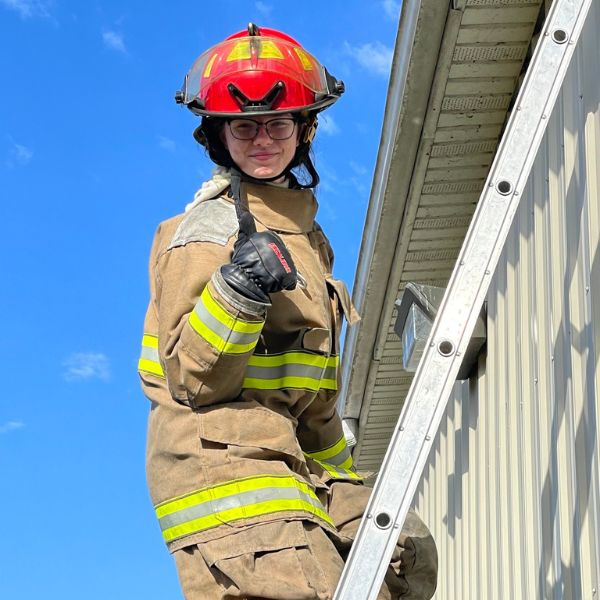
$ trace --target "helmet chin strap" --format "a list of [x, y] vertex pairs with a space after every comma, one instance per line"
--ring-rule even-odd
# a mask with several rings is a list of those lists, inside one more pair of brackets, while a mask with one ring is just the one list
[[231, 190], [239, 226], [239, 232], [238, 239], [249, 236], [257, 231], [254, 218], [250, 212], [247, 202], [243, 201], [241, 195], [241, 182], [246, 181], [259, 184], [276, 180], [285, 175], [292, 177], [294, 176], [288, 170], [289, 164], [282, 173], [274, 177], [268, 178], [254, 178], [241, 171], [237, 166], [230, 168], [231, 180]]
[[256, 224], [252, 215], [249, 210], [247, 203], [243, 202], [241, 196], [241, 182], [242, 176], [239, 170], [231, 167], [231, 191], [233, 196], [237, 219], [238, 219], [239, 229], [238, 240], [241, 238], [248, 237], [256, 232]]

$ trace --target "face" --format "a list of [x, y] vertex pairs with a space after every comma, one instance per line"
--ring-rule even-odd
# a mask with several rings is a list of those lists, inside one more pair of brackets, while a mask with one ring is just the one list
[[[274, 177], [282, 173], [294, 156], [298, 143], [299, 127], [297, 123], [291, 137], [283, 140], [275, 140], [270, 138], [264, 126], [259, 128], [257, 135], [251, 140], [240, 140], [233, 136], [230, 126], [227, 122], [223, 127], [222, 140], [236, 165], [246, 174], [256, 179], [266, 179]], [[272, 115], [251, 117], [253, 121], [260, 123], [271, 121], [276, 118], [291, 118], [291, 114], [285, 113], [276, 117]]]

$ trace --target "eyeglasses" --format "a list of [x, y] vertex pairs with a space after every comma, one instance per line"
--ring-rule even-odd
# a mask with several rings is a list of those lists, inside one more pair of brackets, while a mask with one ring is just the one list
[[296, 122], [293, 118], [277, 118], [269, 120], [265, 122], [259, 122], [252, 119], [243, 118], [245, 119], [230, 119], [228, 123], [232, 136], [239, 140], [252, 140], [258, 135], [260, 127], [264, 127], [267, 134], [272, 140], [282, 140], [289, 139], [294, 133]]

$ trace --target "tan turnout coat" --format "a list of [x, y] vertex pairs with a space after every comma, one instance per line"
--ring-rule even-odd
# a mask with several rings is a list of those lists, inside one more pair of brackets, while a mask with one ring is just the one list
[[243, 530], [258, 523], [301, 520], [314, 522], [330, 532], [334, 527], [321, 502], [320, 488], [337, 479], [360, 483], [344, 440], [340, 418], [335, 409], [339, 368], [339, 337], [344, 315], [351, 323], [358, 319], [344, 284], [332, 277], [332, 253], [328, 241], [314, 220], [317, 206], [311, 191], [242, 183], [242, 193], [260, 231], [267, 228], [279, 234], [291, 252], [301, 279], [296, 290], [271, 294], [272, 306], [250, 301], [230, 288], [220, 275], [219, 266], [229, 262], [238, 227], [233, 200], [226, 195], [205, 201], [183, 214], [161, 223], [156, 233], [150, 259], [151, 297], [145, 320], [142, 352], [139, 367], [144, 392], [152, 403], [148, 429], [147, 471], [150, 490], [165, 541], [171, 551]]

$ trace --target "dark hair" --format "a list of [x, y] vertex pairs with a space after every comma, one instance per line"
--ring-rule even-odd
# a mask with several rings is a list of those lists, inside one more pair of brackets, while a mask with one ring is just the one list
[[[228, 168], [238, 168], [232, 159], [229, 152], [224, 145], [221, 138], [222, 130], [226, 122], [225, 118], [203, 116], [199, 127], [194, 132], [194, 138], [206, 149], [211, 160], [218, 165]], [[286, 168], [284, 173], [293, 175], [300, 188], [315, 188], [321, 180], [312, 161], [312, 147], [311, 142], [301, 141], [297, 148], [292, 160]], [[303, 131], [312, 126], [316, 126], [316, 115], [307, 117], [295, 117], [300, 126], [304, 125]]]

